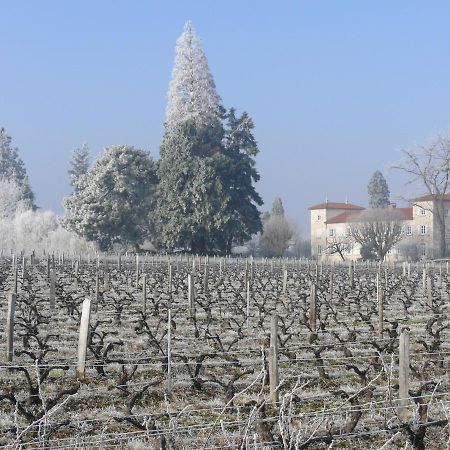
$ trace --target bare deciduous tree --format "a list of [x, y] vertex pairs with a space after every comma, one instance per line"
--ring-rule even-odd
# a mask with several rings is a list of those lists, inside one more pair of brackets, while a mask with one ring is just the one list
[[367, 210], [355, 217], [350, 227], [350, 233], [354, 240], [362, 246], [370, 246], [373, 250], [379, 260], [383, 261], [388, 252], [403, 238], [403, 228], [401, 222], [401, 213], [394, 209], [382, 208]]
[[[440, 257], [444, 256], [446, 251], [446, 240], [444, 201], [448, 192], [450, 173], [450, 136], [439, 136], [433, 140], [428, 144], [422, 145], [413, 150], [401, 150], [404, 156], [404, 160], [392, 167], [398, 169], [406, 173], [409, 177], [408, 184], [419, 182], [424, 186], [430, 196], [430, 200], [432, 204], [430, 208], [426, 208], [432, 213], [438, 226], [438, 231], [439, 239], [437, 256]], [[411, 203], [416, 204], [413, 200]]]
[[350, 252], [352, 249], [354, 244], [354, 240], [350, 233], [349, 235], [334, 236], [327, 244], [326, 252], [331, 255], [337, 254], [341, 257], [342, 261], [345, 261], [345, 254]]

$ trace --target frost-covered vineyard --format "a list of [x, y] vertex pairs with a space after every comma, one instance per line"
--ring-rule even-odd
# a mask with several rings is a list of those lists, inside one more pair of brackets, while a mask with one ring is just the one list
[[[319, 266], [300, 260], [248, 260], [209, 258], [140, 256], [124, 257], [57, 259], [53, 262], [45, 258], [21, 261], [3, 257], [0, 264], [1, 364], [0, 387], [0, 445], [6, 448], [109, 448], [214, 449], [393, 448], [440, 449], [448, 447], [449, 394], [448, 377], [449, 337], [447, 311], [449, 300], [447, 265], [409, 266]], [[78, 358], [82, 305], [86, 298], [92, 300], [85, 361]], [[8, 342], [8, 306], [15, 299], [13, 340]], [[12, 341], [13, 355], [7, 350]]]

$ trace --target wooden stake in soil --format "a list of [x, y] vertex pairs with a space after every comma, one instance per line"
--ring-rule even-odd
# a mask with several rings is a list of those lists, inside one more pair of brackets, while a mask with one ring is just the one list
[[55, 295], [56, 287], [56, 272], [55, 270], [51, 270], [50, 275], [50, 307], [51, 309], [55, 308], [56, 300], [56, 293]]
[[316, 325], [317, 320], [316, 303], [316, 286], [313, 282], [311, 285], [310, 296], [310, 304], [309, 319], [309, 323], [312, 330], [314, 332], [316, 331], [317, 323]]
[[208, 282], [208, 265], [205, 261], [204, 270], [204, 277], [203, 284], [204, 294], [206, 295], [208, 292], [209, 287]]
[[432, 281], [430, 276], [428, 276], [427, 279], [427, 290], [426, 288], [427, 295], [428, 305], [431, 309], [433, 306], [433, 300], [432, 285]]
[[80, 325], [79, 337], [78, 350], [78, 360], [76, 372], [76, 376], [80, 379], [84, 379], [85, 375], [85, 365], [86, 359], [88, 338], [89, 330], [89, 326], [91, 310], [91, 299], [87, 298], [83, 301], [81, 318]]
[[277, 403], [279, 400], [279, 393], [277, 388], [279, 384], [278, 347], [278, 317], [275, 313], [271, 319], [270, 339], [269, 356], [269, 369], [270, 391], [270, 397], [272, 403]]
[[14, 270], [13, 279], [13, 291], [16, 295], [18, 291], [18, 269], [17, 265], [16, 265], [13, 270]]
[[283, 274], [283, 294], [286, 294], [287, 290], [287, 286], [288, 274], [287, 269], [284, 269]]
[[381, 287], [378, 291], [378, 326], [379, 336], [381, 340], [383, 337], [384, 314], [384, 291]]
[[247, 326], [249, 325], [250, 309], [251, 294], [250, 293], [250, 281], [247, 281], [246, 292], [246, 312]]
[[168, 313], [167, 334], [167, 370], [166, 391], [169, 395], [170, 394], [172, 385], [171, 381], [171, 309], [168, 309]]
[[354, 288], [354, 267], [352, 262], [350, 260], [349, 262], [349, 273], [350, 287], [353, 288]]
[[399, 345], [399, 397], [398, 416], [401, 421], [407, 421], [409, 416], [409, 411], [408, 407], [410, 403], [409, 396], [409, 388], [410, 354], [410, 334], [408, 328], [404, 328], [400, 334]]
[[189, 317], [192, 318], [195, 316], [195, 296], [193, 278], [191, 274], [188, 274], [188, 292], [189, 312]]
[[8, 293], [8, 307], [6, 327], [6, 358], [10, 363], [13, 359], [14, 335], [15, 310], [16, 301], [16, 297], [17, 297], [15, 293]]
[[147, 296], [147, 279], [146, 281], [147, 276], [144, 274], [142, 278], [143, 287], [142, 290], [143, 309], [143, 313], [145, 317], [146, 312]]

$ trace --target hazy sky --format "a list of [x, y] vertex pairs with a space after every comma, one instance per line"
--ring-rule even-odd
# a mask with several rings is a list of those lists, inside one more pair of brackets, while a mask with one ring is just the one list
[[248, 1], [73, 1], [38, 1], [0, 0], [0, 125], [7, 129], [26, 164], [39, 206], [61, 212], [61, 199], [69, 193], [67, 170], [69, 157], [73, 148], [87, 141], [94, 158], [105, 146], [124, 143], [147, 149], [156, 157], [163, 130], [167, 88], [171, 76], [176, 38], [182, 33], [184, 22], [190, 18], [201, 39], [224, 106], [248, 111], [254, 120], [260, 151], [257, 161], [261, 177], [258, 187], [269, 209], [275, 195], [281, 196], [288, 214], [308, 233], [308, 206], [328, 199], [367, 204], [367, 181], [375, 169], [383, 170], [394, 195], [407, 192], [399, 173], [388, 169], [389, 164], [400, 160], [399, 148], [418, 145], [435, 134], [450, 130], [450, 2], [446, 1]]

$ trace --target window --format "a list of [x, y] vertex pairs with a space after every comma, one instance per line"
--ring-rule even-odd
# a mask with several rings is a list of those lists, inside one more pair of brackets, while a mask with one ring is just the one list
[[449, 209], [444, 209], [444, 215], [447, 216], [449, 215]]
[[425, 209], [420, 207], [419, 212], [420, 215], [426, 215], [426, 211]]
[[330, 230], [329, 228], [329, 235], [330, 237], [334, 237], [335, 235], [335, 230], [331, 228]]
[[420, 225], [420, 233], [421, 235], [425, 235], [427, 232], [427, 226], [425, 225]]
[[412, 234], [412, 227], [411, 225], [407, 225], [406, 228], [406, 235], [411, 236]]
[[317, 215], [317, 221], [320, 221], [321, 219], [321, 215]]
[[420, 250], [421, 256], [426, 256], [426, 244], [424, 243], [423, 242], [420, 246]]
[[321, 255], [322, 253], [322, 245], [319, 244], [317, 247], [317, 254]]

